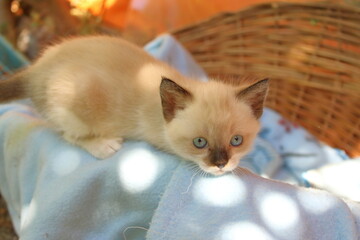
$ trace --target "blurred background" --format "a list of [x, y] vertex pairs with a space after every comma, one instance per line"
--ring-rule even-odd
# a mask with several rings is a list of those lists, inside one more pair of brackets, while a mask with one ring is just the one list
[[[221, 46], [216, 42], [208, 43], [207, 55], [199, 50], [205, 47], [202, 40], [210, 36], [188, 41], [186, 46], [207, 72], [217, 74], [224, 70], [228, 74], [241, 71], [241, 67], [248, 68], [259, 63], [267, 63], [270, 67], [266, 70], [277, 77], [272, 86], [272, 91], [268, 102], [277, 110], [294, 122], [299, 121], [302, 126], [313, 126], [314, 132], [323, 139], [340, 139], [346, 135], [350, 135], [349, 146], [356, 146], [356, 153], [360, 153], [359, 135], [360, 127], [358, 123], [351, 134], [346, 126], [358, 122], [360, 114], [359, 86], [358, 81], [360, 74], [358, 62], [359, 51], [359, 27], [354, 22], [359, 16], [358, 11], [348, 18], [348, 26], [342, 26], [345, 16], [337, 17], [331, 22], [316, 20], [313, 16], [297, 26], [308, 28], [308, 35], [301, 39], [297, 36], [298, 30], [289, 25], [288, 32], [281, 32], [289, 36], [289, 31], [295, 37], [288, 42], [282, 42], [283, 35], [279, 34], [273, 39], [260, 36], [260, 45], [252, 44], [254, 38], [248, 38], [248, 48], [253, 47], [255, 64], [241, 65], [226, 62], [218, 68], [212, 60], [220, 53], [228, 53], [229, 48], [237, 50], [228, 59], [233, 59], [237, 63], [238, 59], [252, 54], [243, 54], [238, 51], [243, 45], [230, 42], [237, 39], [227, 39], [227, 46]], [[224, 12], [235, 12], [262, 3], [273, 3], [273, 0], [111, 0], [0, 0], [0, 78], [2, 71], [2, 60], [6, 60], [9, 68], [16, 68], [36, 58], [45, 46], [67, 37], [82, 35], [105, 34], [120, 36], [142, 46], [163, 32], [171, 32], [207, 19]], [[17, 239], [6, 210], [6, 205], [0, 195], [0, 240]], [[327, 2], [338, 2], [360, 8], [360, 0], [328, 0]], [[272, 65], [278, 66], [280, 58], [284, 67], [290, 71], [275, 75], [276, 69]], [[177, 35], [178, 38], [192, 36], [197, 29], [188, 29]], [[298, 82], [294, 80], [284, 87], [291, 71], [301, 78]], [[298, 3], [323, 2], [318, 0], [289, 0], [277, 2]], [[5, 54], [8, 50], [10, 60], [21, 60], [19, 64], [7, 61]], [[268, 20], [273, 11], [269, 9], [269, 13], [262, 16]], [[317, 113], [322, 116], [309, 117], [308, 112]], [[293, 103], [287, 110], [282, 103]], [[327, 123], [328, 119], [336, 121], [338, 128], [332, 123]], [[284, 27], [288, 23], [297, 24], [296, 17], [294, 22], [284, 21]], [[269, 49], [263, 46], [265, 41], [269, 42]], [[326, 74], [326, 81], [318, 77]], [[313, 100], [313, 97], [321, 98], [325, 101]], [[334, 16], [341, 15], [333, 9]], [[317, 33], [321, 30], [325, 31], [323, 35]], [[1, 35], [8, 41], [2, 42]], [[307, 75], [306, 81], [300, 81]], [[272, 33], [279, 33], [276, 28]], [[17, 51], [12, 51], [11, 44]], [[287, 54], [280, 55], [280, 50]], [[348, 27], [355, 32], [347, 31]], [[339, 136], [338, 129], [343, 131]], [[306, 121], [314, 121], [306, 125]], [[247, 27], [253, 27], [250, 22]], [[229, 23], [229, 29], [234, 27]], [[345, 36], [350, 38], [345, 42]], [[210, 39], [215, 38], [211, 34]], [[22, 55], [17, 56], [18, 51]], [[346, 76], [345, 80], [340, 76]], [[286, 56], [290, 57], [288, 62]]]
[[[272, 2], [268, 0], [243, 0], [239, 1], [225, 0], [104, 0], [0, 0], [0, 34], [4, 35], [18, 50], [26, 55], [30, 60], [35, 58], [44, 45], [68, 36], [102, 33], [121, 36], [137, 44], [142, 45], [151, 40], [158, 34], [176, 29], [208, 18], [225, 11], [236, 11], [258, 3]], [[356, 5], [360, 6], [359, 0], [334, 0]], [[289, 0], [285, 2], [315, 2], [319, 0]]]

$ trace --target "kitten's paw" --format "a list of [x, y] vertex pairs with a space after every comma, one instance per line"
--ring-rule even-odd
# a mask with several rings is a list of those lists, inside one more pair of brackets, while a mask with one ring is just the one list
[[95, 138], [82, 143], [81, 146], [87, 150], [88, 152], [94, 156], [99, 159], [104, 159], [109, 157], [116, 153], [121, 147], [122, 145], [123, 139], [121, 138], [108, 139], [100, 138]]

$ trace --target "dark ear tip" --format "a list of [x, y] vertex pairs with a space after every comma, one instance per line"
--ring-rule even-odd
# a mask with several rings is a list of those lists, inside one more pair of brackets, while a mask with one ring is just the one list
[[160, 85], [161, 88], [167, 86], [173, 85], [175, 84], [174, 81], [173, 81], [170, 79], [166, 77], [162, 76], [161, 79], [162, 77]]
[[161, 76], [162, 82], [167, 82], [169, 81], [174, 82], [168, 78], [164, 76]]
[[259, 81], [252, 85], [254, 88], [255, 86], [260, 88], [263, 89], [268, 89], [269, 87], [269, 83], [270, 79], [268, 78], [264, 78], [266, 79], [263, 79]]
[[266, 78], [261, 80], [257, 83], [265, 84], [268, 85], [270, 80], [269, 78]]

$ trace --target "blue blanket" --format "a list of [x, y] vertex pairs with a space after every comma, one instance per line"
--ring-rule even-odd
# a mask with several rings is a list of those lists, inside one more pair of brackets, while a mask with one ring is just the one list
[[[193, 165], [177, 157], [162, 152], [143, 142], [126, 142], [121, 150], [110, 158], [102, 161], [95, 159], [85, 151], [69, 144], [53, 131], [31, 107], [21, 104], [0, 105], [0, 190], [7, 203], [16, 230], [22, 240], [55, 239], [111, 239], [138, 240], [142, 239], [157, 240], [192, 240], [217, 239], [221, 240], [254, 239], [359, 239], [360, 227], [360, 208], [357, 203], [343, 200], [327, 192], [297, 186], [264, 178], [240, 167], [232, 173], [217, 178], [199, 173]], [[242, 166], [269, 177], [276, 175], [277, 170], [283, 166], [284, 162], [274, 145], [265, 140], [273, 134], [268, 130], [262, 133], [264, 139], [258, 139], [252, 153], [243, 161]], [[186, 59], [190, 57], [170, 36], [163, 36], [151, 47], [175, 54], [182, 54]], [[188, 68], [182, 70], [185, 75], [194, 71]], [[196, 70], [198, 76], [203, 74], [202, 69]], [[193, 61], [189, 68], [197, 67]], [[167, 50], [160, 48], [168, 45]]]

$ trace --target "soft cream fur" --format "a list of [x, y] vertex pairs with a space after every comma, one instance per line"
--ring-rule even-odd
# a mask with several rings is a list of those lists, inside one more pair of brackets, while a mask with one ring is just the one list
[[[170, 67], [146, 54], [143, 50], [120, 39], [111, 37], [98, 36], [92, 37], [76, 38], [48, 48], [43, 55], [32, 66], [16, 75], [11, 79], [0, 84], [0, 95], [8, 89], [12, 89], [14, 98], [30, 97], [38, 109], [63, 136], [68, 141], [85, 149], [98, 158], [107, 158], [120, 149], [123, 139], [145, 140], [161, 149], [195, 162], [204, 170], [213, 174], [220, 174], [234, 169], [242, 156], [248, 152], [259, 129], [259, 124], [250, 104], [235, 97], [245, 86], [234, 86], [217, 81], [201, 82], [186, 78]], [[162, 76], [171, 79], [193, 96], [183, 109], [177, 110], [174, 118], [170, 121], [165, 121], [159, 91]], [[226, 150], [229, 160], [225, 167], [219, 168], [209, 159], [213, 150], [220, 147]], [[192, 140], [197, 137], [205, 137], [208, 141], [208, 146], [202, 149], [195, 148]], [[237, 134], [243, 136], [245, 142], [237, 147], [230, 146], [230, 139]], [[10, 100], [12, 96], [0, 97], [0, 101]]]

